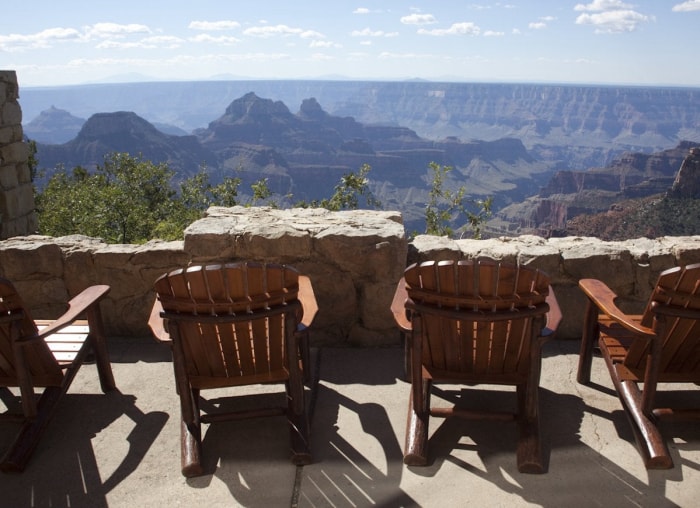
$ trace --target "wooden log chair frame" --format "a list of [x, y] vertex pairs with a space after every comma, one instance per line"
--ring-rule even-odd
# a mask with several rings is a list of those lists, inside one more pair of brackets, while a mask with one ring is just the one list
[[[394, 297], [393, 312], [399, 326], [409, 339], [407, 356], [410, 367], [411, 392], [409, 402], [404, 459], [405, 464], [415, 466], [428, 465], [428, 431], [429, 417], [454, 417], [519, 422], [517, 461], [519, 471], [526, 473], [545, 473], [539, 434], [539, 408], [538, 398], [542, 345], [553, 337], [561, 316], [546, 274], [535, 269], [487, 260], [463, 260], [459, 261], [430, 261], [408, 267]], [[431, 389], [434, 383], [511, 385], [516, 387], [517, 409], [516, 413], [473, 409], [430, 407]]]
[[[304, 366], [308, 359], [308, 339], [305, 328], [300, 326], [305, 310], [299, 298], [299, 274], [292, 266], [242, 262], [223, 264], [197, 265], [173, 271], [160, 277], [154, 284], [158, 300], [153, 309], [163, 308], [159, 315], [165, 326], [155, 324], [152, 313], [151, 326], [159, 338], [171, 341], [176, 387], [181, 407], [181, 471], [186, 478], [204, 474], [201, 462], [201, 424], [252, 417], [286, 415], [290, 434], [292, 463], [299, 465], [310, 463], [309, 431], [304, 389]], [[285, 384], [287, 406], [202, 414], [200, 407], [200, 390], [269, 383]]]
[[[75, 376], [90, 352], [94, 352], [102, 392], [107, 392], [116, 389], [106, 344], [99, 304], [111, 288], [105, 285], [96, 285], [87, 288], [68, 302], [66, 312], [56, 320], [33, 320], [13, 284], [8, 280], [0, 278], [0, 398], [10, 405], [18, 399], [9, 388], [18, 388], [22, 413], [7, 412], [0, 416], [5, 419], [21, 423], [18, 435], [0, 463], [0, 469], [4, 472], [20, 472], [24, 470], [62, 398], [68, 390]], [[35, 388], [44, 388], [39, 394]]]
[[[657, 407], [657, 383], [700, 383], [700, 263], [683, 267], [675, 267], [661, 273], [643, 314], [639, 315], [626, 314], [616, 305], [617, 295], [603, 282], [593, 279], [581, 279], [579, 286], [588, 298], [585, 316], [577, 379], [582, 384], [590, 384], [593, 350], [597, 343], [604, 359], [620, 401], [631, 425], [634, 437], [646, 469], [666, 469], [674, 466], [665, 440], [658, 427], [659, 420], [700, 420], [700, 408], [669, 408]], [[672, 384], [663, 388], [672, 389]]]

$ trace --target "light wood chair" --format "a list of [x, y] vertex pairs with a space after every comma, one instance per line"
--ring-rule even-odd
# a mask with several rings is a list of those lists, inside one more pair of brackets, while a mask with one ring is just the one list
[[[161, 321], [156, 323], [152, 312], [151, 326], [157, 338], [171, 342], [177, 390], [181, 404], [182, 474], [188, 477], [204, 474], [201, 463], [201, 424], [249, 417], [286, 415], [291, 439], [292, 461], [296, 464], [308, 464], [311, 460], [304, 388], [304, 368], [308, 363], [308, 338], [301, 324], [305, 310], [299, 298], [300, 276], [294, 268], [285, 265], [246, 262], [189, 267], [165, 274], [155, 282]], [[257, 384], [278, 383], [285, 385], [287, 406], [207, 414], [202, 414], [200, 407], [200, 390]], [[312, 320], [315, 310], [315, 300], [309, 284], [305, 292]]]
[[676, 267], [661, 273], [644, 312], [640, 315], [626, 315], [616, 304], [617, 295], [604, 283], [594, 279], [583, 279], [578, 284], [588, 298], [578, 369], [578, 383], [590, 384], [593, 348], [597, 344], [608, 368], [615, 388], [631, 424], [634, 436], [645, 465], [649, 469], [661, 469], [674, 467], [665, 441], [657, 425], [658, 420], [689, 419], [700, 420], [700, 408], [682, 410], [657, 407], [657, 383], [700, 383], [700, 263], [683, 267]]
[[[403, 280], [399, 282], [392, 309], [398, 325], [408, 337], [407, 361], [410, 365], [411, 393], [409, 403], [404, 460], [407, 465], [420, 466], [428, 464], [428, 431], [429, 417], [459, 417], [467, 419], [489, 419], [518, 422], [520, 431], [517, 450], [518, 470], [528, 473], [541, 473], [545, 471], [540, 443], [538, 397], [542, 345], [553, 337], [561, 316], [547, 276], [539, 270], [486, 260], [476, 261], [431, 261], [407, 267]], [[456, 408], [431, 408], [430, 396], [433, 383], [513, 385], [517, 388], [517, 412], [497, 412]]]
[[[0, 417], [19, 422], [21, 426], [17, 437], [0, 464], [0, 470], [7, 472], [19, 472], [24, 470], [44, 431], [47, 427], [60, 401], [69, 388], [75, 376], [90, 352], [94, 352], [100, 381], [103, 392], [116, 389], [107, 349], [100, 312], [99, 302], [110, 290], [109, 286], [103, 285], [91, 286], [69, 301], [67, 311], [59, 318], [53, 321], [34, 321], [12, 283], [5, 279], [0, 279], [0, 389], [4, 402], [18, 400], [9, 388], [18, 388], [22, 413], [6, 412]], [[39, 395], [35, 388], [43, 388]]]

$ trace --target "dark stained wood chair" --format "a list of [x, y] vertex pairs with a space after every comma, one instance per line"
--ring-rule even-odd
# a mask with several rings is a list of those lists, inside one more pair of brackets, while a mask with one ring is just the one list
[[[310, 463], [311, 459], [304, 389], [304, 366], [308, 361], [308, 336], [299, 329], [305, 311], [299, 297], [301, 276], [294, 268], [285, 265], [245, 262], [188, 267], [165, 274], [155, 282], [158, 304], [163, 308], [159, 315], [166, 324], [165, 328], [150, 321], [156, 337], [171, 341], [176, 385], [181, 404], [182, 461], [181, 466], [183, 475], [189, 477], [203, 474], [201, 462], [201, 424], [243, 418], [286, 415], [291, 439], [292, 462], [298, 465]], [[200, 390], [257, 384], [278, 383], [285, 385], [287, 405], [283, 407], [266, 407], [253, 410], [238, 410], [226, 413], [203, 413], [200, 409]], [[315, 300], [309, 284], [306, 293], [312, 318], [315, 311]]]
[[[421, 466], [428, 464], [428, 431], [429, 417], [459, 417], [467, 419], [491, 419], [503, 421], [517, 421], [519, 425], [517, 460], [519, 471], [526, 473], [545, 473], [540, 443], [538, 397], [542, 345], [553, 337], [561, 316], [546, 274], [534, 269], [486, 260], [474, 261], [432, 261], [409, 266], [398, 285], [392, 309], [398, 325], [408, 336], [408, 361], [410, 365], [411, 393], [409, 403], [404, 459], [406, 465]], [[430, 397], [433, 383], [511, 385], [517, 388], [517, 412], [502, 412], [457, 408], [431, 408]]]
[[[62, 316], [54, 321], [34, 321], [12, 283], [0, 277], [0, 388], [2, 400], [11, 407], [18, 397], [8, 388], [18, 388], [22, 411], [18, 413], [9, 411], [0, 415], [4, 419], [18, 421], [21, 425], [18, 435], [0, 463], [0, 469], [5, 472], [19, 472], [23, 471], [63, 396], [68, 390], [76, 374], [89, 353], [93, 351], [95, 355], [101, 387], [104, 392], [116, 389], [107, 350], [100, 313], [99, 302], [110, 290], [109, 286], [103, 285], [91, 286], [69, 301], [68, 308]], [[35, 392], [35, 388], [43, 388], [40, 394]]]
[[[646, 467], [650, 469], [664, 469], [674, 467], [665, 441], [657, 425], [659, 420], [688, 419], [700, 420], [700, 408], [690, 409], [666, 408], [656, 407], [657, 383], [700, 383], [700, 263], [683, 267], [672, 268], [661, 273], [642, 315], [627, 315], [616, 304], [617, 295], [601, 281], [593, 279], [583, 279], [578, 284], [588, 298], [578, 370], [578, 383], [590, 384], [593, 348], [597, 344], [606, 363], [615, 388], [630, 422], [636, 442]], [[643, 382], [643, 390], [638, 386]]]

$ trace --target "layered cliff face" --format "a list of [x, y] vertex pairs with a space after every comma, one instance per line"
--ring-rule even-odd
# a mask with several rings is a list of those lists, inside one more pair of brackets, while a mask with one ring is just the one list
[[700, 147], [695, 147], [690, 149], [690, 154], [684, 160], [677, 174], [669, 195], [675, 198], [700, 199]]
[[[184, 177], [206, 164], [215, 183], [223, 176], [241, 177], [243, 192], [261, 178], [267, 178], [270, 189], [281, 196], [293, 195], [293, 202], [329, 198], [340, 178], [366, 164], [371, 165], [370, 186], [385, 208], [403, 211], [409, 230], [421, 231], [431, 178], [427, 168], [431, 162], [455, 168], [444, 181], [447, 188], [465, 187], [470, 198], [493, 197], [497, 214], [492, 234], [516, 231], [547, 234], [565, 227], [566, 221], [577, 214], [602, 212], [621, 199], [647, 196], [668, 191], [683, 159], [695, 142], [685, 142], [672, 149], [654, 153], [627, 152], [605, 166], [571, 170], [560, 157], [568, 150], [587, 160], [595, 160], [602, 152], [613, 153], [611, 146], [631, 131], [643, 137], [653, 123], [662, 132], [687, 131], [695, 113], [694, 105], [669, 124], [656, 105], [649, 106], [640, 90], [600, 90], [595, 87], [466, 86], [423, 84], [430, 112], [409, 96], [418, 88], [370, 84], [355, 93], [373, 91], [361, 116], [372, 118], [384, 111], [383, 92], [400, 108], [388, 118], [416, 118], [461, 130], [477, 123], [484, 129], [480, 140], [463, 141], [458, 136], [430, 139], [409, 128], [389, 122], [365, 123], [351, 117], [328, 113], [314, 97], [304, 99], [298, 112], [293, 114], [284, 103], [249, 92], [225, 106], [224, 113], [191, 136], [168, 136], [134, 113], [93, 114], [75, 139], [61, 146], [41, 145], [38, 156], [43, 168], [62, 163], [66, 167], [99, 165], [105, 153], [116, 151], [142, 154], [155, 162], [167, 162]], [[538, 139], [541, 143], [529, 150], [520, 138], [508, 137], [483, 140], [498, 132], [521, 132], [526, 139]], [[669, 107], [676, 112], [680, 95], [669, 92]], [[597, 138], [603, 148], [585, 145]], [[579, 144], [575, 146], [545, 145], [552, 142]], [[405, 95], [391, 95], [403, 90]]]
[[[484, 196], [502, 193], [502, 203], [524, 198], [528, 192], [536, 192], [531, 186], [515, 184], [529, 180], [532, 175], [548, 174], [547, 166], [536, 161], [518, 139], [462, 142], [454, 137], [438, 141], [422, 138], [409, 128], [394, 125], [361, 123], [353, 118], [331, 115], [313, 98], [305, 99], [297, 113], [293, 114], [283, 104], [249, 93], [230, 104], [223, 115], [196, 133], [203, 146], [218, 153], [224, 172], [236, 170], [245, 185], [261, 177], [267, 177], [272, 190], [280, 194], [292, 193], [295, 199], [309, 201], [329, 197], [343, 174], [356, 171], [364, 164], [370, 164], [373, 190], [384, 206], [408, 212], [409, 217], [422, 215], [424, 204], [428, 198], [428, 168], [430, 161], [456, 168], [446, 185], [456, 187], [466, 182], [470, 194]], [[262, 166], [246, 155], [270, 147], [284, 163]]]
[[[392, 84], [369, 83], [357, 90], [353, 96], [333, 110], [335, 114], [353, 114], [359, 121], [370, 122], [382, 120], [412, 127], [420, 136], [436, 138], [454, 135], [462, 138], [491, 139], [510, 136], [521, 139], [526, 147], [588, 147], [598, 153], [578, 169], [605, 165], [622, 151], [652, 152], [667, 148], [680, 140], [700, 138], [700, 89], [682, 89], [557, 85], [428, 83]], [[577, 169], [575, 160], [569, 159], [568, 168]], [[563, 154], [558, 149], [552, 155]]]
[[[597, 168], [587, 172], [569, 171], [560, 171], [554, 174], [538, 195], [518, 204], [501, 209], [491, 225], [493, 231], [541, 234], [545, 236], [571, 234], [591, 235], [615, 239], [624, 237], [623, 229], [634, 230], [641, 235], [664, 234], [664, 218], [658, 218], [658, 224], [639, 227], [628, 224], [623, 228], [620, 224], [657, 220], [656, 214], [667, 214], [669, 220], [683, 221], [673, 208], [695, 209], [695, 201], [700, 197], [700, 144], [686, 141], [673, 149], [651, 154], [626, 154], [606, 168]], [[662, 204], [665, 196], [674, 200], [687, 199], [686, 205], [666, 199]], [[630, 218], [632, 213], [642, 212], [646, 218]]]
[[320, 81], [239, 81], [202, 82], [138, 83], [33, 89], [22, 91], [22, 106], [26, 119], [32, 119], [54, 104], [83, 119], [103, 111], [133, 111], [153, 123], [172, 124], [189, 132], [203, 127], [216, 118], [236, 99], [252, 91], [294, 109], [312, 96], [331, 116], [350, 117], [365, 125], [381, 124], [407, 127], [423, 139], [438, 140], [453, 136], [464, 141], [474, 139], [491, 141], [506, 137], [520, 139], [535, 157], [560, 169], [585, 170], [591, 167], [605, 167], [624, 152], [652, 153], [670, 148], [685, 139], [700, 140], [700, 89], [678, 88], [593, 86], [542, 84], [504, 84], [470, 83]]
[[367, 164], [371, 165], [370, 187], [385, 208], [404, 211], [410, 230], [422, 231], [425, 204], [429, 198], [429, 164], [433, 162], [454, 168], [445, 181], [445, 188], [465, 187], [471, 197], [495, 196], [498, 206], [520, 200], [537, 191], [541, 180], [549, 176], [549, 168], [529, 154], [520, 140], [509, 138], [487, 141], [461, 141], [454, 137], [436, 141], [421, 137], [406, 127], [382, 124], [363, 124], [350, 117], [342, 117], [328, 114], [314, 98], [305, 99], [295, 115], [283, 103], [248, 93], [228, 105], [223, 114], [192, 136], [171, 136], [165, 134], [134, 113], [121, 112], [96, 114], [89, 118], [75, 139], [62, 145], [39, 145], [38, 155], [42, 167], [49, 169], [60, 163], [69, 169], [78, 165], [89, 168], [102, 163], [105, 154], [115, 151], [141, 155], [155, 162], [167, 162], [182, 178], [194, 173], [205, 163], [214, 183], [224, 176], [235, 176], [241, 179], [243, 194], [253, 183], [265, 177], [271, 190], [281, 196], [293, 195], [291, 202], [319, 200], [331, 196], [341, 177]]

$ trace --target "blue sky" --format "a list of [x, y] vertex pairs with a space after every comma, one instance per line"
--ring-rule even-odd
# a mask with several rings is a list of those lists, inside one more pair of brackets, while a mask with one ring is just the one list
[[4, 5], [0, 19], [0, 69], [17, 71], [20, 86], [49, 86], [93, 82], [143, 80], [189, 80], [247, 78], [274, 79], [414, 79], [464, 81], [700, 86], [700, 68], [697, 57], [700, 46], [700, 0], [599, 0], [569, 1], [557, 0], [461, 1], [443, 0], [395, 1], [278, 0], [238, 1], [200, 0], [193, 2], [146, 0], [23, 0]]

